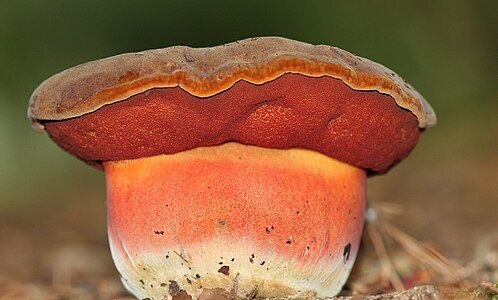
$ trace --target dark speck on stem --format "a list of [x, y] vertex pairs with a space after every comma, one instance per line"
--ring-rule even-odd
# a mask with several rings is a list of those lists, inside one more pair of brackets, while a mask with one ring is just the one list
[[229, 266], [222, 266], [218, 271], [218, 272], [223, 274], [227, 276], [229, 275]]
[[349, 243], [344, 247], [343, 256], [344, 264], [349, 259], [350, 255], [351, 247], [351, 243]]

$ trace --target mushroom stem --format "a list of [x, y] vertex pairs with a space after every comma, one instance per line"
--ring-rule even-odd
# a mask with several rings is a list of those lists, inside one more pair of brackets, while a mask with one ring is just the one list
[[358, 248], [363, 224], [365, 203], [365, 170], [337, 161], [315, 151], [299, 149], [277, 150], [226, 142], [220, 146], [198, 148], [170, 155], [162, 155], [125, 161], [104, 162], [107, 183], [109, 236], [113, 258], [127, 288], [139, 298], [150, 297], [161, 299], [169, 293], [171, 283], [195, 298], [205, 289], [222, 288], [229, 292], [237, 275], [237, 295], [242, 296], [249, 295], [256, 285], [258, 297], [282, 297], [333, 296], [340, 290], [351, 270]]

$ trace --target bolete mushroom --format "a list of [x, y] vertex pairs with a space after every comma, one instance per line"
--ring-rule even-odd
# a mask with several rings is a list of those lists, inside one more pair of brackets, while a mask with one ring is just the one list
[[331, 46], [317, 46], [278, 37], [248, 39], [216, 47], [198, 49], [181, 46], [120, 55], [83, 64], [54, 75], [39, 86], [30, 99], [28, 115], [35, 127], [46, 131], [57, 144], [83, 161], [105, 171], [107, 187], [108, 229], [112, 255], [125, 287], [138, 298], [162, 299], [169, 295], [187, 294], [195, 298], [205, 291], [224, 290], [240, 296], [277, 297], [333, 296], [338, 293], [348, 277], [358, 250], [364, 220], [366, 176], [384, 173], [408, 155], [417, 142], [422, 131], [436, 123], [434, 111], [419, 93], [392, 71], [376, 63]]

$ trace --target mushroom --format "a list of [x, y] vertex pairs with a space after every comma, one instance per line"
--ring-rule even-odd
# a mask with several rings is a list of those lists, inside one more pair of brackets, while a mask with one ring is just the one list
[[392, 71], [378, 64], [334, 47], [309, 44], [278, 37], [261, 37], [248, 39], [210, 48], [192, 48], [181, 46], [120, 55], [79, 65], [50, 77], [34, 91], [29, 104], [28, 115], [34, 127], [47, 133], [59, 146], [90, 165], [105, 170], [107, 189], [108, 230], [112, 256], [126, 288], [138, 298], [162, 299], [169, 295], [187, 294], [194, 298], [220, 290], [240, 296], [275, 297], [328, 297], [338, 293], [348, 277], [358, 250], [364, 221], [366, 176], [384, 173], [407, 156], [416, 144], [422, 131], [437, 123], [433, 110], [419, 93]]

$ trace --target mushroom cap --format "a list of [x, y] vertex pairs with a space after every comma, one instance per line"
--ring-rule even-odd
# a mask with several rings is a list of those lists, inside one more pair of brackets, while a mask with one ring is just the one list
[[[87, 162], [98, 165], [101, 161], [127, 159], [181, 151], [201, 146], [207, 146], [233, 140], [265, 147], [285, 148], [296, 147], [310, 148], [376, 173], [383, 173], [406, 156], [415, 145], [421, 130], [436, 125], [436, 116], [428, 102], [404, 80], [388, 68], [335, 47], [310, 44], [278, 37], [261, 37], [248, 39], [209, 48], [194, 48], [179, 46], [119, 55], [82, 64], [57, 74], [44, 81], [32, 94], [27, 114], [35, 128], [48, 131], [49, 135], [65, 149]], [[207, 102], [225, 101], [230, 96], [229, 106], [245, 105], [248, 110], [245, 121], [239, 119], [239, 125], [230, 124], [210, 135], [218, 137], [210, 142], [180, 141], [181, 147], [172, 147], [164, 144], [154, 146], [148, 151], [128, 149], [120, 155], [111, 155], [117, 151], [107, 144], [92, 146], [87, 138], [98, 136], [103, 132], [101, 140], [110, 137], [112, 122], [127, 122], [123, 116], [129, 117], [135, 132], [153, 131], [153, 127], [140, 127], [150, 120], [163, 134], [167, 127], [172, 131], [178, 122], [192, 122], [185, 118], [184, 111], [192, 111], [191, 101], [197, 101], [200, 110], [193, 115], [202, 114]], [[250, 138], [244, 138], [244, 128], [233, 128], [247, 126], [247, 120], [254, 117], [256, 110], [282, 95], [274, 95], [269, 99], [257, 94], [257, 99], [246, 100], [266, 86], [267, 90], [284, 89], [287, 96], [293, 85], [297, 86], [296, 95], [303, 98], [292, 102], [293, 106], [306, 103], [308, 120], [315, 109], [318, 116], [325, 107], [322, 101], [341, 102], [326, 118], [321, 130], [330, 132], [325, 139], [330, 143], [339, 143], [338, 130], [346, 130], [351, 137], [342, 151], [351, 155], [337, 154], [312, 141], [309, 146], [305, 142], [271, 143], [272, 138], [278, 139], [282, 132], [277, 132], [275, 136], [265, 135], [262, 142], [255, 131]], [[313, 91], [320, 90], [321, 85], [339, 89], [348, 88], [351, 92], [334, 95], [334, 91], [329, 91], [330, 99], [320, 100], [314, 109], [310, 103], [317, 100], [309, 98], [301, 82], [312, 83], [317, 77], [321, 84]], [[301, 126], [298, 122], [287, 122], [289, 118], [285, 115], [276, 118], [282, 123], [277, 128], [288, 126], [291, 130]], [[151, 105], [142, 116], [124, 112], [138, 105]], [[373, 140], [371, 146], [365, 141], [373, 129], [383, 131], [383, 136]], [[363, 123], [359, 129], [349, 130], [355, 118], [355, 111], [361, 116], [358, 120]], [[137, 147], [136, 143], [119, 139], [120, 147]], [[158, 133], [150, 135], [149, 140], [172, 138]], [[357, 159], [353, 147], [364, 148], [359, 155], [367, 158]], [[201, 130], [203, 125], [193, 121], [191, 130]], [[111, 123], [96, 125], [103, 118], [114, 118]], [[328, 128], [331, 122], [346, 124], [339, 128]], [[185, 101], [186, 108], [176, 102], [172, 110], [170, 101]], [[150, 148], [145, 139], [140, 138], [141, 148]], [[341, 117], [345, 110], [352, 110], [347, 120]], [[245, 114], [237, 109], [229, 109], [230, 113]], [[380, 144], [384, 150], [378, 151], [374, 144]], [[279, 113], [266, 110], [266, 116]], [[167, 118], [175, 119], [176, 124], [168, 123]], [[164, 105], [158, 114], [157, 105]], [[315, 134], [313, 139], [319, 139], [321, 134]], [[337, 149], [342, 145], [334, 144], [332, 148]], [[392, 134], [397, 135], [395, 139], [388, 138]], [[212, 111], [205, 113], [213, 118]], [[211, 119], [215, 124], [222, 121]], [[225, 139], [218, 138], [225, 133]], [[101, 115], [91, 116], [102, 111]], [[360, 142], [354, 145], [359, 136]], [[378, 125], [372, 127], [371, 121]], [[124, 136], [134, 135], [127, 132]]]

